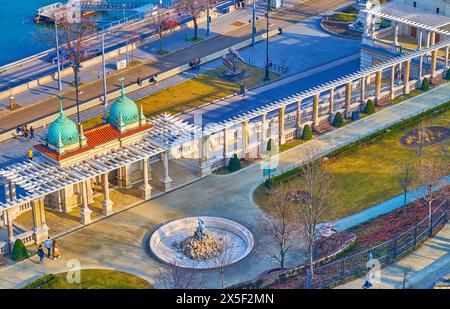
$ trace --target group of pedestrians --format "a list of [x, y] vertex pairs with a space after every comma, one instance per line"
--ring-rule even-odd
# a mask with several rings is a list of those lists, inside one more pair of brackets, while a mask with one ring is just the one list
[[26, 138], [34, 139], [35, 135], [34, 134], [35, 131], [33, 127], [32, 126], [28, 127], [28, 125], [25, 125], [21, 127], [20, 126], [16, 128], [16, 132], [18, 136], [23, 136]]
[[[155, 74], [151, 76], [150, 76], [148, 81], [150, 82], [148, 83], [154, 86], [157, 86], [158, 84], [158, 76], [159, 75]], [[137, 85], [141, 87], [143, 86], [143, 82], [140, 76], [139, 76], [136, 81]]]
[[38, 257], [41, 265], [44, 261], [46, 253], [45, 255], [44, 247], [47, 251], [47, 257], [48, 259], [52, 258], [53, 260], [57, 259], [61, 257], [61, 255], [58, 243], [57, 244], [56, 240], [51, 241], [49, 236], [44, 242], [43, 245], [39, 244], [37, 252]]
[[189, 66], [195, 71], [199, 71], [200, 69], [201, 59], [197, 57], [197, 58], [193, 59], [195, 60], [190, 60], [189, 62]]

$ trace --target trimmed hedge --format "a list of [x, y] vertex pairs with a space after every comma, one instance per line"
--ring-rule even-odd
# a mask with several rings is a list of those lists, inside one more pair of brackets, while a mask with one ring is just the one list
[[374, 113], [376, 112], [375, 105], [373, 101], [374, 100], [368, 100], [366, 104], [364, 109], [364, 113], [369, 115]]
[[331, 18], [333, 20], [345, 22], [353, 22], [356, 20], [357, 16], [357, 14], [341, 13], [336, 13], [332, 15]]
[[[326, 157], [331, 158], [341, 154], [345, 152], [354, 150], [357, 146], [366, 145], [372, 143], [387, 135], [388, 134], [392, 134], [404, 128], [409, 127], [416, 124], [424, 118], [431, 115], [435, 113], [441, 113], [446, 111], [450, 109], [450, 101], [449, 101], [417, 115], [397, 123], [390, 126], [385, 129], [380, 130], [372, 134], [362, 138], [356, 141], [346, 145], [327, 154], [326, 153]], [[301, 167], [296, 167], [284, 173], [274, 177], [269, 180], [266, 180], [266, 185], [277, 185], [283, 182], [286, 182], [294, 178], [301, 176]]]
[[55, 279], [57, 277], [53, 274], [49, 274], [36, 280], [24, 286], [23, 289], [37, 289], [46, 284], [47, 284]]
[[237, 171], [241, 169], [241, 163], [239, 159], [235, 153], [231, 159], [230, 159], [228, 167], [228, 171], [231, 173]]
[[449, 81], [450, 81], [450, 70], [449, 68], [446, 72], [446, 74], [445, 79]]
[[339, 112], [337, 112], [334, 117], [333, 122], [333, 126], [338, 128], [343, 126], [344, 123], [342, 114]]
[[421, 87], [422, 91], [428, 91], [430, 87], [428, 78], [424, 78], [422, 82], [422, 83]]
[[303, 128], [302, 132], [302, 136], [301, 138], [306, 141], [311, 140], [312, 138], [312, 133], [311, 128], [307, 123]]
[[14, 244], [12, 252], [12, 260], [17, 261], [15, 262], [21, 261], [27, 259], [30, 255], [23, 242], [21, 239], [17, 239]]

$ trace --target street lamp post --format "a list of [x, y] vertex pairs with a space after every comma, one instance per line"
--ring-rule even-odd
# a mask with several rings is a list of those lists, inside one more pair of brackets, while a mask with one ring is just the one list
[[266, 57], [265, 74], [264, 81], [268, 81], [270, 80], [269, 63], [269, 16], [270, 4], [270, 0], [267, 0], [266, 17]]
[[253, 0], [252, 17], [252, 44], [253, 48], [255, 45], [256, 27], [255, 23], [256, 21], [256, 2], [257, 1]]
[[60, 59], [59, 46], [58, 29], [57, 25], [57, 21], [55, 19], [55, 29], [56, 47], [57, 63], [58, 81], [58, 90], [61, 91], [62, 91], [62, 87], [60, 67]]
[[210, 8], [209, 0], [205, 0], [207, 1], [207, 9], [206, 7], [207, 15], [207, 23], [206, 36], [209, 36], [210, 34], [210, 15], [209, 6]]
[[105, 55], [104, 36], [104, 34], [101, 35], [102, 56], [102, 65], [103, 83], [104, 107], [104, 116], [106, 119], [108, 107], [107, 97], [106, 78], [106, 74]]

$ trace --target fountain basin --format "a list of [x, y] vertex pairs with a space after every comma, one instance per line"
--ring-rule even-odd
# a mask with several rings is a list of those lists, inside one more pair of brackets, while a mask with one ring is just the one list
[[216, 257], [208, 260], [194, 260], [185, 255], [185, 253], [174, 246], [174, 243], [182, 241], [187, 238], [192, 236], [198, 225], [198, 217], [189, 217], [172, 221], [163, 225], [154, 232], [150, 239], [150, 248], [152, 253], [163, 262], [185, 268], [202, 269], [206, 269], [217, 268], [224, 264], [228, 265], [236, 262], [247, 256], [251, 251], [254, 245], [254, 238], [250, 231], [239, 223], [223, 218], [215, 217], [199, 216], [204, 222], [208, 233], [212, 234], [219, 242], [226, 242], [225, 251], [220, 254]]

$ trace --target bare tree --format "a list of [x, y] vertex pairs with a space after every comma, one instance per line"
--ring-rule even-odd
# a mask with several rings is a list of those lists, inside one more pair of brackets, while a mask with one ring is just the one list
[[332, 180], [331, 174], [326, 171], [324, 160], [319, 158], [318, 151], [314, 148], [310, 147], [305, 149], [305, 157], [304, 164], [300, 167], [302, 176], [299, 179], [295, 200], [296, 210], [298, 213], [299, 224], [302, 230], [303, 239], [306, 244], [309, 257], [309, 262], [311, 278], [313, 278], [314, 252], [316, 241], [320, 235], [317, 226], [325, 212], [338, 204], [339, 192]]
[[285, 268], [285, 256], [291, 248], [297, 236], [298, 226], [295, 216], [295, 208], [289, 193], [290, 186], [286, 184], [281, 184], [272, 189], [268, 202], [267, 213], [261, 213], [257, 219], [261, 230], [266, 237], [264, 243], [261, 247], [265, 254], [270, 258], [280, 263], [280, 268]]
[[412, 164], [406, 163], [397, 171], [397, 175], [396, 175], [398, 183], [402, 188], [404, 195], [404, 200], [403, 204], [405, 207], [407, 200], [407, 194], [413, 185], [416, 178], [415, 171], [415, 169]]
[[222, 247], [222, 252], [215, 257], [210, 262], [211, 267], [214, 268], [220, 277], [221, 287], [223, 290], [225, 286], [225, 276], [227, 272], [232, 261], [232, 253], [236, 244], [235, 243], [234, 239], [231, 238], [224, 234], [217, 237]]
[[198, 19], [201, 15], [201, 14], [206, 8], [206, 1], [204, 0], [179, 0], [176, 5], [176, 7], [177, 11], [186, 13], [190, 15], [192, 17], [194, 26], [194, 39], [195, 41], [198, 37]]
[[179, 267], [174, 264], [160, 269], [157, 277], [155, 281], [155, 287], [163, 289], [202, 289], [204, 282], [204, 276], [198, 273], [193, 270]]
[[[426, 195], [424, 198], [428, 207], [428, 212], [430, 234], [432, 230], [432, 204], [437, 197], [438, 197], [435, 191], [438, 191], [442, 184], [440, 180], [448, 174], [449, 168], [448, 162], [438, 159], [433, 160], [429, 159], [423, 162], [419, 169], [418, 176], [419, 182], [425, 186], [427, 191]], [[435, 190], [434, 192], [433, 187]]]
[[428, 143], [430, 138], [430, 133], [428, 129], [426, 127], [424, 122], [422, 121], [419, 126], [419, 128], [418, 128], [413, 136], [415, 144], [415, 147], [414, 147], [416, 154], [418, 158], [418, 168], [420, 169], [421, 165], [421, 161], [425, 152]]

